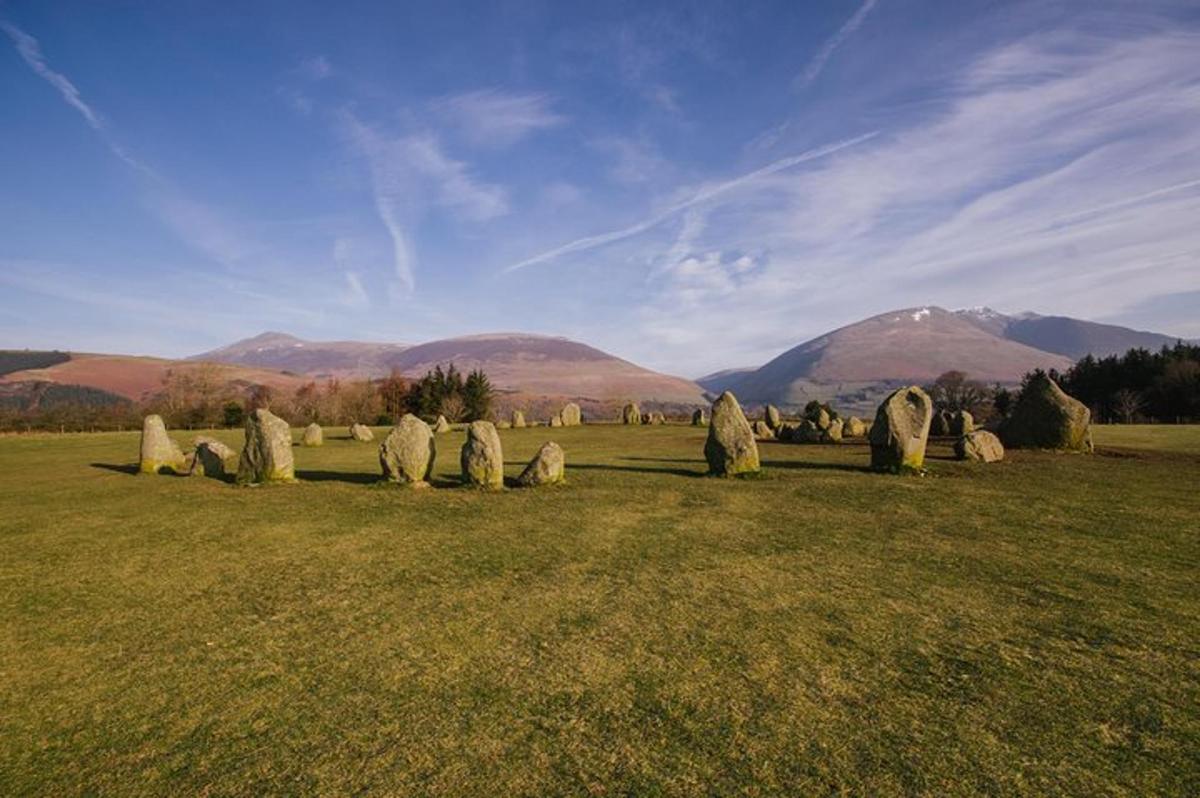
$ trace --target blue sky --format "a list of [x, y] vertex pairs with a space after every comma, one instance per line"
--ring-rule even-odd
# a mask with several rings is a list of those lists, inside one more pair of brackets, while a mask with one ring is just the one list
[[488, 331], [525, 331], [574, 337], [648, 366], [687, 375], [760, 362], [822, 331], [889, 309], [926, 304], [1060, 313], [1200, 337], [1200, 7], [1195, 2], [1017, 2], [1013, 0], [816, 0], [774, 3], [104, 3], [0, 2], [0, 345], [187, 355], [272, 328], [315, 339], [422, 340]]

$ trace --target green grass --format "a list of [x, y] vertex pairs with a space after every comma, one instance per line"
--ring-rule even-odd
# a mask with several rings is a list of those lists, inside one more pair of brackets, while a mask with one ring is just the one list
[[355, 444], [331, 429], [322, 449], [295, 449], [299, 484], [240, 489], [214, 480], [130, 475], [137, 434], [5, 437], [0, 447], [0, 795], [21, 795], [1079, 795], [1196, 795], [1200, 780], [1200, 428], [1100, 428], [1094, 457], [1018, 452], [991, 466], [952, 462], [948, 445], [932, 446], [928, 476], [904, 478], [866, 473], [867, 447], [762, 444], [763, 479], [702, 479], [703, 429], [596, 427], [502, 431], [511, 477], [551, 437], [567, 450], [568, 485], [492, 494], [453, 487], [462, 432], [439, 436], [438, 490], [376, 486], [377, 444]]

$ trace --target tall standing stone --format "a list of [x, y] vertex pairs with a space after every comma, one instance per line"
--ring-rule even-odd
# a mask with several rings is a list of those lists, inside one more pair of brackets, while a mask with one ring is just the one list
[[139, 472], [147, 474], [158, 474], [164, 467], [176, 472], [181, 472], [185, 467], [186, 459], [181, 449], [169, 436], [161, 416], [154, 414], [145, 416], [140, 443]]
[[918, 471], [922, 470], [932, 415], [932, 403], [928, 395], [918, 386], [898, 389], [886, 398], [878, 409], [869, 437], [871, 449], [871, 466], [875, 469], [895, 472]]
[[374, 440], [374, 435], [372, 430], [368, 427], [359, 423], [355, 423], [350, 426], [349, 431], [350, 436], [355, 440], [361, 442], [368, 442]]
[[752, 429], [734, 395], [725, 390], [712, 405], [708, 433], [704, 451], [711, 475], [730, 476], [760, 471], [759, 454]]
[[320, 447], [323, 443], [323, 430], [317, 423], [313, 422], [308, 425], [305, 429], [302, 440], [302, 445], [306, 447]]
[[436, 455], [434, 435], [429, 426], [414, 415], [406, 414], [399, 421], [382, 442], [379, 451], [380, 464], [384, 476], [388, 481], [420, 487], [428, 486], [433, 471]]
[[546, 442], [516, 480], [517, 486], [528, 487], [561, 483], [564, 479], [565, 456], [560, 446], [553, 442]]
[[764, 409], [764, 421], [773, 433], [780, 428], [782, 421], [779, 411], [774, 405], [767, 404]]
[[703, 427], [708, 425], [708, 419], [703, 409], [696, 409], [692, 415], [692, 425]]
[[642, 415], [640, 409], [637, 404], [632, 402], [625, 405], [622, 412], [622, 423], [626, 425], [638, 425], [642, 423]]
[[523, 412], [519, 410], [513, 410], [511, 414], [511, 424], [512, 428], [526, 428], [526, 421]]
[[572, 402], [565, 405], [559, 414], [561, 418], [563, 426], [580, 426], [582, 423], [582, 414], [580, 406], [576, 403]]
[[238, 484], [252, 484], [294, 480], [294, 472], [291, 433], [288, 423], [264, 408], [259, 408], [247, 415], [245, 427], [245, 442], [239, 463], [237, 478]]
[[1090, 412], [1086, 406], [1066, 393], [1046, 375], [1039, 373], [1028, 382], [1008, 419], [1000, 426], [1000, 437], [1006, 447], [1048, 449], [1091, 453], [1093, 449], [1090, 427]]
[[480, 487], [498, 489], [503, 487], [503, 455], [499, 436], [493, 424], [486, 421], [475, 421], [468, 426], [467, 439], [461, 450], [460, 461], [463, 480], [465, 484]]
[[974, 431], [974, 420], [972, 414], [965, 410], [960, 409], [951, 415], [949, 425], [949, 434], [958, 437], [966, 435]]

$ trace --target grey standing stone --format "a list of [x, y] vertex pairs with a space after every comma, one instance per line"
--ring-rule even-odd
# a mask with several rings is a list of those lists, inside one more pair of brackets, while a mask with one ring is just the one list
[[427, 486], [433, 471], [436, 455], [434, 435], [430, 427], [414, 415], [405, 414], [384, 439], [379, 448], [379, 458], [383, 475], [388, 481], [419, 487]]
[[542, 446], [517, 479], [517, 486], [528, 487], [561, 483], [564, 479], [565, 469], [565, 456], [561, 447], [553, 442], [546, 442]]
[[247, 416], [245, 428], [245, 442], [239, 463], [237, 478], [238, 484], [255, 484], [271, 482], [290, 481], [294, 480], [294, 470], [291, 433], [288, 423], [264, 408], [258, 408]]
[[467, 431], [467, 439], [461, 450], [460, 460], [463, 482], [468, 485], [493, 489], [503, 488], [503, 455], [499, 436], [493, 424], [486, 421], [475, 421], [470, 424]]
[[144, 418], [140, 444], [139, 471], [146, 474], [156, 474], [165, 468], [177, 473], [182, 472], [186, 465], [186, 459], [181, 449], [169, 436], [161, 416], [153, 414]]
[[760, 471], [759, 455], [753, 431], [734, 395], [728, 391], [724, 391], [713, 404], [704, 452], [711, 475], [730, 476]]

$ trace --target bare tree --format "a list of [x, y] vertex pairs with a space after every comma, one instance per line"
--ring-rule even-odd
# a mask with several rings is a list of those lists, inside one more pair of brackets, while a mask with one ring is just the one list
[[937, 409], [950, 411], [965, 410], [978, 417], [984, 417], [990, 413], [991, 396], [987, 387], [979, 382], [968, 378], [967, 374], [961, 371], [951, 370], [942, 374], [927, 389], [934, 404]]
[[1144, 405], [1144, 400], [1140, 393], [1131, 389], [1123, 388], [1114, 393], [1112, 400], [1112, 406], [1115, 413], [1127, 424], [1132, 423], [1137, 414], [1141, 411]]

